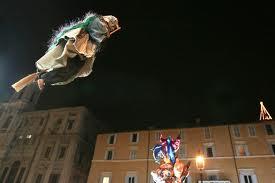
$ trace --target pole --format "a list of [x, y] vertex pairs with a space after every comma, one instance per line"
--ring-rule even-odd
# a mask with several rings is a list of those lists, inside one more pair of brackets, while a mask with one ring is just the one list
[[147, 152], [147, 159], [146, 174], [146, 183], [148, 183], [148, 178], [149, 164], [149, 155], [150, 141], [150, 128], [148, 131], [148, 137]]
[[231, 133], [229, 125], [227, 125], [228, 130], [229, 134], [230, 142], [232, 150], [233, 157], [235, 168], [236, 173], [237, 177], [238, 183], [240, 183], [238, 169], [237, 168], [237, 164], [235, 156], [235, 152], [233, 144], [232, 139]]

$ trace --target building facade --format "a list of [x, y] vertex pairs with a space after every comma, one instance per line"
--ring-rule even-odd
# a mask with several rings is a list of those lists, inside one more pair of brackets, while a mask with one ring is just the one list
[[95, 135], [95, 120], [85, 107], [73, 107], [35, 111], [34, 107], [40, 93], [32, 85], [19, 93], [15, 93], [11, 98], [9, 102], [0, 104], [0, 183], [45, 183], [85, 183], [87, 180], [93, 150]]
[[99, 134], [97, 137], [96, 145], [88, 180], [88, 183], [153, 183], [150, 174], [151, 171], [157, 168], [157, 164], [154, 162], [151, 149], [155, 144], [159, 143], [160, 133], [164, 136], [170, 135], [175, 138], [180, 134], [181, 138], [181, 146], [177, 153], [178, 157], [184, 162], [191, 161], [190, 174], [187, 183], [199, 183], [200, 173], [196, 168], [195, 159], [199, 149], [203, 151], [205, 159], [205, 167], [203, 171], [203, 183], [270, 183], [275, 182], [275, 121], [263, 121], [247, 124], [240, 124], [176, 129], [150, 130], [131, 132], [125, 132], [110, 134]]

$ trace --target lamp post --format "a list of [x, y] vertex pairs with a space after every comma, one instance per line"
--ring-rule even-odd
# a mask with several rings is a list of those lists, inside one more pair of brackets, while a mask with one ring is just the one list
[[199, 182], [203, 183], [202, 169], [203, 171], [205, 164], [205, 162], [204, 157], [202, 155], [198, 155], [196, 158], [196, 166], [198, 170], [199, 168], [200, 172], [200, 179], [201, 181]]

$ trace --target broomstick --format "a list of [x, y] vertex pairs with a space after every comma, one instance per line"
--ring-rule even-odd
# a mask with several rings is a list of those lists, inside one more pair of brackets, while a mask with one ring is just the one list
[[29, 75], [21, 79], [17, 82], [12, 85], [12, 89], [13, 87], [17, 93], [18, 92], [20, 91], [25, 87], [36, 80], [38, 78], [38, 74], [40, 74], [36, 72], [36, 73], [29, 74]]

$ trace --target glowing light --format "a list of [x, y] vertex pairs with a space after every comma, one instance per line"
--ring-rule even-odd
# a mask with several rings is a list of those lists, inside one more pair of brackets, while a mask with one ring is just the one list
[[29, 139], [33, 136], [31, 134], [30, 134], [25, 137]]
[[272, 117], [271, 116], [265, 107], [262, 101], [260, 103], [260, 120], [272, 120]]
[[201, 155], [200, 155], [196, 157], [196, 165], [198, 169], [204, 169], [205, 161], [204, 162], [204, 157]]

